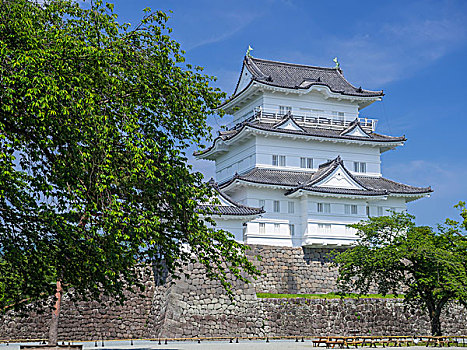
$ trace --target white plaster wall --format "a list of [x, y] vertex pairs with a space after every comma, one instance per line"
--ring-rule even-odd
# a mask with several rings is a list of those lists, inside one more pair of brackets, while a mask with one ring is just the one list
[[354, 168], [353, 161], [366, 162], [367, 174], [373, 176], [381, 176], [381, 165], [380, 148], [363, 145], [346, 144], [329, 142], [329, 141], [322, 142], [314, 140], [307, 140], [293, 139], [286, 137], [269, 137], [258, 135], [256, 139], [256, 166], [260, 166], [280, 169], [282, 167], [272, 167], [272, 155], [286, 155], [286, 166], [283, 170], [296, 170], [303, 171], [304, 169], [300, 167], [300, 157], [309, 157], [313, 158], [314, 171], [321, 164], [340, 155], [347, 169], [352, 172]]
[[376, 201], [370, 202], [370, 216], [378, 216], [378, 207], [383, 207], [383, 216], [392, 215], [387, 210], [391, 209], [397, 212], [403, 212], [407, 210], [406, 199], [401, 197], [388, 196], [387, 200]]
[[250, 99], [252, 100], [248, 102], [243, 106], [233, 113], [233, 120], [229, 125], [230, 127], [234, 126], [238, 123], [241, 122], [249, 117], [251, 117], [253, 114], [254, 109], [258, 107], [263, 106], [264, 102], [263, 103], [264, 96], [261, 94]]
[[[356, 239], [355, 230], [345, 226], [368, 219], [365, 208], [369, 207], [371, 216], [378, 216], [378, 206], [383, 207], [383, 215], [390, 215], [386, 210], [393, 208], [399, 212], [407, 210], [404, 198], [390, 196], [385, 200], [357, 199], [348, 198], [326, 197], [310, 195], [294, 198], [284, 197], [285, 189], [263, 188], [251, 186], [243, 186], [228, 194], [235, 200], [245, 205], [256, 207], [261, 205], [260, 200], [265, 200], [264, 208], [266, 212], [259, 217], [247, 223], [245, 233], [242, 222], [235, 223], [230, 220], [219, 221], [219, 227], [231, 231], [241, 241], [252, 244], [260, 244], [286, 246], [321, 245], [348, 245]], [[319, 213], [317, 203], [330, 203], [330, 213]], [[357, 205], [357, 214], [345, 214], [345, 204]], [[331, 232], [325, 232], [319, 228], [319, 224], [331, 224]], [[275, 200], [280, 201], [280, 213], [273, 212], [273, 204]], [[294, 202], [294, 213], [288, 213], [288, 201]], [[288, 225], [292, 223], [295, 227], [295, 234], [292, 238]], [[265, 232], [260, 232], [260, 223], [265, 225]]]
[[256, 146], [255, 137], [252, 138], [245, 140], [241, 143], [237, 142], [234, 147], [230, 148], [229, 152], [221, 155], [216, 159], [216, 179], [218, 183], [231, 178], [236, 172], [241, 173], [253, 168], [256, 163]]
[[243, 220], [233, 219], [225, 219], [217, 217], [218, 218], [214, 218], [214, 219], [216, 223], [216, 229], [222, 229], [226, 231], [231, 232], [234, 236], [235, 240], [239, 242], [244, 242], [243, 232], [244, 228], [244, 222]]
[[327, 99], [320, 93], [316, 92], [312, 92], [305, 94], [295, 94], [293, 93], [287, 94], [279, 92], [271, 93], [273, 92], [264, 92], [263, 97], [262, 106], [266, 111], [277, 110], [279, 113], [279, 106], [292, 106], [292, 114], [303, 115], [308, 112], [312, 112], [313, 109], [318, 110], [322, 110], [326, 114], [331, 114], [331, 112], [343, 112], [346, 119], [352, 120], [358, 117], [358, 104], [353, 104], [348, 101], [340, 101], [331, 98]]
[[[254, 244], [264, 244], [292, 246], [292, 239], [289, 228], [289, 224], [295, 225], [295, 235], [301, 235], [301, 216], [300, 200], [296, 199], [290, 199], [284, 196], [285, 189], [261, 188], [250, 186], [246, 186], [229, 193], [233, 199], [241, 202], [246, 205], [256, 207], [260, 207], [260, 200], [265, 199], [264, 209], [266, 213], [248, 223], [246, 233], [247, 243]], [[273, 212], [273, 202], [276, 200], [280, 202], [280, 213]], [[294, 209], [293, 213], [288, 213], [288, 202], [293, 202]], [[265, 224], [265, 233], [260, 233], [259, 223]]]

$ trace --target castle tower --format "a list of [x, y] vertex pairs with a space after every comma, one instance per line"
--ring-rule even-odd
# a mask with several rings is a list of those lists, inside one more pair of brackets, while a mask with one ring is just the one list
[[[430, 187], [423, 188], [406, 185], [384, 178], [381, 173], [381, 154], [404, 144], [406, 138], [382, 135], [375, 132], [377, 120], [359, 117], [360, 110], [383, 98], [383, 91], [371, 91], [355, 87], [346, 80], [340, 68], [326, 68], [264, 60], [247, 56], [244, 60], [240, 76], [232, 97], [223, 103], [220, 109], [233, 116], [233, 121], [226, 131], [222, 131], [209, 148], [195, 154], [197, 158], [215, 161], [217, 185], [220, 191], [242, 205], [253, 207], [263, 207], [265, 212], [243, 225], [243, 235], [236, 234], [236, 239], [246, 243], [285, 246], [347, 246], [356, 239], [355, 230], [346, 226], [372, 216], [389, 215], [389, 210], [406, 211], [406, 203], [429, 195], [432, 191]], [[221, 219], [217, 224], [223, 228]]]

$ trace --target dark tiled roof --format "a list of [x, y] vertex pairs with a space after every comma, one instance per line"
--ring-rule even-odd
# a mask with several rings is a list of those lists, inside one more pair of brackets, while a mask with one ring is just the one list
[[245, 216], [258, 215], [265, 212], [260, 208], [252, 208], [244, 206], [236, 207], [238, 206], [231, 206], [209, 205], [200, 205], [199, 207], [202, 211], [212, 215], [218, 215], [241, 216]]
[[226, 182], [219, 184], [221, 189], [227, 186], [231, 183], [238, 179], [253, 183], [274, 185], [287, 186], [294, 187], [300, 184], [307, 182], [311, 177], [314, 173], [308, 172], [309, 173], [303, 172], [278, 170], [261, 168], [255, 168], [250, 171], [244, 174], [240, 175], [236, 174], [232, 179]]
[[[249, 126], [261, 130], [285, 133], [329, 138], [333, 138], [364, 141], [385, 142], [398, 142], [406, 140], [404, 136], [399, 137], [395, 137], [373, 133], [367, 133], [371, 137], [351, 136], [341, 135], [342, 130], [318, 128], [316, 127], [311, 127], [301, 126], [304, 131], [277, 128], [277, 126], [270, 123], [266, 123], [255, 120], [250, 122], [244, 123], [245, 126]], [[235, 135], [232, 131], [228, 131], [227, 138], [233, 137]], [[236, 130], [240, 131], [243, 126], [241, 126]]]
[[273, 61], [250, 57], [245, 57], [244, 64], [253, 76], [253, 80], [269, 85], [286, 88], [297, 89], [307, 89], [313, 85], [323, 85], [328, 87], [333, 92], [352, 96], [373, 97], [382, 96], [384, 91], [373, 91], [365, 90], [360, 87], [355, 87], [346, 80], [342, 72], [339, 68], [327, 68], [296, 64]]
[[329, 174], [329, 166], [331, 162], [327, 162], [322, 168], [315, 172], [288, 171], [259, 168], [255, 168], [244, 174], [239, 175], [237, 174], [229, 181], [220, 184], [221, 189], [226, 187], [238, 179], [246, 182], [270, 185], [274, 185], [290, 187], [289, 193], [300, 189], [311, 190], [316, 192], [361, 195], [409, 194], [423, 194], [432, 192], [431, 187], [417, 187], [403, 184], [381, 177], [357, 176], [351, 175], [354, 180], [362, 186], [365, 190], [334, 189], [312, 186]]
[[352, 140], [370, 142], [402, 142], [406, 140], [405, 136], [396, 137], [378, 134], [376, 133], [366, 133], [369, 137], [341, 135], [342, 130], [328, 129], [313, 127], [300, 126], [303, 130], [282, 129], [277, 127], [284, 122], [277, 124], [265, 123], [258, 120], [252, 120], [254, 121], [244, 122], [238, 125], [233, 129], [225, 131], [221, 131], [210, 147], [202, 151], [195, 152], [194, 155], [200, 155], [209, 151], [214, 147], [215, 143], [219, 140], [227, 141], [233, 138], [245, 128], [248, 127], [258, 130], [295, 135], [299, 135], [346, 140]]
[[355, 176], [356, 179], [366, 187], [370, 189], [378, 189], [385, 190], [390, 193], [397, 194], [409, 194], [426, 193], [433, 192], [431, 187], [417, 187], [404, 184], [400, 183], [381, 177], [377, 178], [365, 176]]
[[246, 216], [257, 215], [261, 214], [265, 212], [262, 208], [249, 207], [241, 204], [235, 201], [221, 191], [212, 178], [209, 183], [213, 188], [215, 192], [216, 196], [220, 197], [226, 201], [230, 205], [210, 204], [204, 204], [197, 206], [203, 214], [219, 215], [236, 216]]

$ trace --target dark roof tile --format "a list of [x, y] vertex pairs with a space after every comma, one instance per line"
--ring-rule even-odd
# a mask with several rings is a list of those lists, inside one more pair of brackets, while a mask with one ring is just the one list
[[217, 185], [212, 178], [208, 183], [214, 188], [215, 194], [230, 205], [210, 204], [202, 204], [198, 206], [199, 210], [204, 214], [218, 215], [237, 216], [246, 216], [259, 215], [265, 212], [262, 208], [258, 208], [246, 206], [239, 203], [235, 201], [224, 193], [223, 194]]
[[333, 189], [313, 186], [314, 182], [313, 179], [321, 178], [324, 173], [328, 173], [328, 167], [331, 162], [328, 162], [325, 166], [321, 168], [321, 175], [317, 172], [288, 171], [260, 168], [255, 168], [244, 174], [238, 175], [238, 174], [228, 181], [220, 184], [221, 189], [225, 188], [237, 179], [252, 183], [290, 187], [289, 193], [301, 189], [310, 190], [317, 192], [322, 192], [342, 194], [372, 195], [395, 194], [423, 194], [432, 192], [431, 187], [417, 187], [403, 184], [381, 177], [358, 176], [352, 175], [353, 178], [366, 189], [363, 190]]
[[383, 91], [373, 91], [365, 90], [360, 87], [355, 87], [346, 80], [340, 68], [327, 68], [281, 62], [249, 57], [245, 57], [244, 64], [253, 76], [253, 80], [269, 85], [286, 88], [297, 89], [307, 89], [313, 85], [323, 85], [328, 87], [333, 92], [354, 96], [371, 97], [383, 96]]

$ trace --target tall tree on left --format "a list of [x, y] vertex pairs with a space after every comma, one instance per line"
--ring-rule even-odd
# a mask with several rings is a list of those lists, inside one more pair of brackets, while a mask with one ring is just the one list
[[244, 255], [245, 247], [235, 242], [231, 234], [212, 228], [210, 220], [198, 210], [197, 204], [211, 196], [211, 190], [203, 183], [201, 174], [194, 172], [186, 162], [185, 149], [211, 137], [206, 120], [224, 95], [210, 86], [212, 78], [201, 73], [201, 68], [185, 64], [179, 44], [171, 39], [166, 14], [145, 9], [143, 19], [135, 26], [119, 23], [111, 5], [96, 1], [83, 5], [71, 0], [37, 2], [22, 0], [0, 0], [0, 310], [18, 309], [31, 301], [48, 303], [53, 311], [48, 343], [56, 344], [61, 295], [66, 292], [75, 299], [98, 299], [103, 295], [111, 295], [123, 302], [128, 289], [143, 288], [139, 276], [142, 266], [154, 266], [156, 271], [163, 266], [176, 277], [185, 263], [197, 261], [205, 265], [209, 278], [217, 278], [229, 292], [230, 284], [226, 276], [229, 272], [241, 280], [247, 281], [244, 272], [253, 276], [257, 271]]

